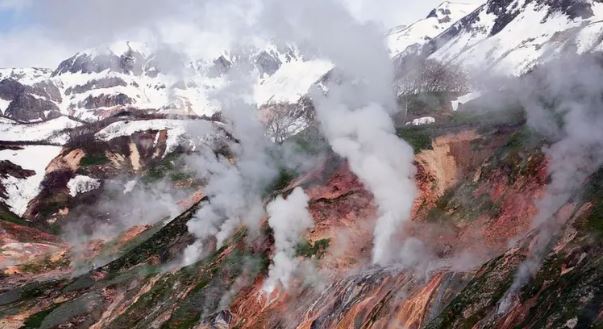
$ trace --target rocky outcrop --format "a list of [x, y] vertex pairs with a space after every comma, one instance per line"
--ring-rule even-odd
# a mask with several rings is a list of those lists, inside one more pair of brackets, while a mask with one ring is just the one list
[[124, 106], [132, 104], [134, 102], [131, 98], [124, 94], [119, 93], [117, 94], [103, 94], [96, 96], [91, 95], [86, 98], [81, 106], [87, 109], [91, 109], [108, 108], [118, 106]]
[[97, 89], [109, 88], [119, 86], [127, 86], [127, 83], [122, 79], [118, 77], [109, 77], [101, 79], [96, 79], [89, 81], [82, 85], [78, 85], [70, 87], [65, 90], [65, 94], [68, 95], [81, 93], [92, 90]]
[[11, 102], [4, 112], [4, 116], [20, 122], [31, 122], [48, 120], [60, 116], [60, 111], [57, 105], [61, 100], [60, 90], [50, 81], [39, 82], [32, 85], [24, 85], [16, 80], [10, 79], [5, 79], [0, 82], [0, 98]]
[[130, 49], [123, 54], [117, 55], [111, 52], [89, 53], [79, 53], [68, 59], [60, 63], [56, 70], [51, 75], [56, 76], [67, 73], [99, 73], [106, 70], [114, 72], [129, 74], [140, 75], [143, 73], [145, 58], [143, 54], [134, 50]]
[[20, 122], [27, 122], [44, 121], [59, 117], [61, 114], [58, 107], [55, 103], [45, 99], [41, 99], [31, 94], [18, 94], [12, 101], [4, 113], [5, 116]]

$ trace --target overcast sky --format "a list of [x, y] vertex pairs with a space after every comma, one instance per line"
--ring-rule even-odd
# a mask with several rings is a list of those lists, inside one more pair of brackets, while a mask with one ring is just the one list
[[[143, 42], [147, 37], [176, 38], [178, 42], [185, 43], [194, 35], [197, 40], [213, 40], [199, 37], [201, 26], [209, 22], [215, 26], [227, 24], [231, 25], [227, 17], [234, 21], [244, 17], [251, 9], [251, 4], [262, 0], [180, 0], [176, 1], [158, 0], [0, 0], [0, 67], [25, 67], [34, 66], [54, 68], [61, 60], [69, 57], [77, 51], [122, 39], [135, 41], [140, 38]], [[353, 16], [363, 21], [370, 21], [381, 26], [384, 30], [400, 24], [408, 24], [424, 17], [443, 0], [337, 0], [347, 7]], [[216, 10], [228, 13], [224, 15], [215, 14]], [[203, 10], [213, 14], [202, 15]]]

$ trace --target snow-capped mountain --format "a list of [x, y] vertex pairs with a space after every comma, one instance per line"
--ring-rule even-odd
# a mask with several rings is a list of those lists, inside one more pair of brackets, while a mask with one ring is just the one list
[[603, 50], [603, 3], [597, 0], [564, 1], [554, 0], [490, 0], [474, 11], [461, 19], [431, 41], [422, 50], [429, 58], [448, 65], [455, 64], [466, 68], [519, 76], [527, 72], [536, 65], [556, 57], [565, 52], [581, 54], [588, 52], [595, 52]]
[[480, 6], [484, 2], [469, 1], [457, 0], [459, 1], [444, 1], [436, 8], [431, 11], [427, 17], [407, 26], [403, 25], [391, 29], [386, 38], [387, 43], [391, 56], [394, 57], [407, 52], [411, 52], [415, 51], [447, 29], [459, 20]]
[[[122, 42], [108, 46], [82, 51], [63, 61], [54, 70], [40, 68], [18, 69], [0, 69], [0, 141], [12, 146], [4, 148], [0, 158], [15, 173], [1, 176], [0, 199], [5, 199], [10, 208], [21, 215], [38, 190], [33, 189], [23, 192], [8, 190], [10, 186], [19, 186], [28, 178], [39, 189], [39, 176], [55, 155], [71, 138], [70, 131], [87, 126], [86, 122], [93, 122], [129, 110], [163, 115], [154, 120], [113, 117], [95, 130], [94, 139], [110, 144], [114, 138], [153, 131], [156, 140], [162, 130], [165, 146], [159, 154], [163, 156], [187, 140], [184, 135], [183, 121], [166, 119], [166, 114], [192, 114], [200, 116], [210, 116], [221, 109], [212, 96], [227, 84], [229, 70], [239, 63], [251, 63], [253, 87], [248, 96], [262, 111], [280, 112], [281, 105], [302, 104], [295, 113], [305, 112], [305, 96], [309, 88], [323, 77], [333, 66], [328, 61], [304, 56], [293, 47], [270, 46], [245, 52], [225, 51], [219, 58], [193, 59], [174, 51], [153, 49], [141, 44]], [[449, 108], [457, 108], [477, 93], [454, 100], [468, 92], [461, 69], [476, 68], [519, 76], [537, 65], [564, 52], [581, 53], [603, 51], [603, 3], [594, 0], [574, 1], [544, 0], [490, 0], [482, 4], [460, 0], [443, 2], [424, 19], [408, 26], [395, 28], [386, 37], [395, 64], [403, 63], [412, 67], [402, 67], [405, 74], [396, 81], [399, 95], [407, 96], [433, 92], [446, 94], [444, 102], [453, 101]], [[36, 156], [31, 144], [49, 145], [48, 159], [41, 160], [39, 168], [30, 168], [20, 155]], [[305, 128], [306, 120], [299, 115], [292, 119], [292, 130], [286, 137]], [[10, 147], [23, 142], [27, 147]]]
[[219, 106], [211, 96], [226, 84], [225, 74], [233, 64], [242, 61], [250, 62], [257, 80], [250, 97], [259, 106], [271, 103], [296, 103], [318, 79], [331, 69], [331, 64], [325, 61], [305, 58], [291, 47], [271, 47], [253, 50], [244, 54], [228, 52], [216, 59], [192, 59], [174, 51], [164, 50], [152, 50], [144, 45], [127, 42], [120, 42], [109, 46], [80, 52], [60, 63], [54, 71], [43, 69], [5, 69], [0, 72], [0, 109], [5, 117], [21, 122], [43, 121], [63, 115], [68, 115], [84, 121], [95, 121], [125, 109], [137, 109], [168, 113], [211, 115], [219, 110]]

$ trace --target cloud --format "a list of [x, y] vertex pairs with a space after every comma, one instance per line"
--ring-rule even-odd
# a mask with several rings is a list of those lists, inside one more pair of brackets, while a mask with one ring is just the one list
[[33, 28], [23, 30], [15, 31], [8, 33], [0, 34], [0, 40], [3, 50], [0, 54], [0, 67], [40, 67], [55, 68], [59, 62], [71, 56], [76, 50], [70, 44], [54, 39], [49, 36], [42, 30]]
[[25, 9], [30, 7], [33, 3], [33, 0], [0, 0], [0, 10], [13, 10], [19, 12]]
[[443, 1], [439, 0], [403, 1], [383, 0], [339, 0], [350, 12], [355, 18], [362, 22], [371, 21], [375, 22], [380, 25], [384, 30], [399, 25], [407, 25], [419, 19], [426, 17], [433, 8]]
[[[2, 66], [54, 66], [77, 51], [125, 40], [145, 42], [153, 44], [162, 43], [185, 49], [195, 56], [215, 56], [236, 44], [240, 35], [256, 35], [252, 28], [262, 7], [270, 6], [270, 0], [192, 1], [142, 0], [119, 1], [115, 0], [48, 0], [35, 2], [30, 0], [0, 0], [0, 9], [19, 14], [23, 19], [24, 26], [17, 28], [8, 27], [0, 36], [3, 46]], [[404, 2], [389, 0], [338, 0], [355, 18], [363, 22], [373, 22], [381, 35], [388, 26], [406, 24], [425, 16], [437, 1], [420, 1]], [[298, 5], [292, 1], [283, 1], [281, 5], [293, 7]]]

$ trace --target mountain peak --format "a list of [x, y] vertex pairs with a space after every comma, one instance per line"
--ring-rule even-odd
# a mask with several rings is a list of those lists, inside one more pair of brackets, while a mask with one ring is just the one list
[[484, 1], [444, 1], [430, 12], [427, 17], [408, 26], [399, 26], [391, 29], [387, 36], [387, 41], [391, 56], [394, 57], [404, 52], [408, 49], [413, 49], [418, 48], [443, 32], [460, 19], [473, 11], [481, 5]]

